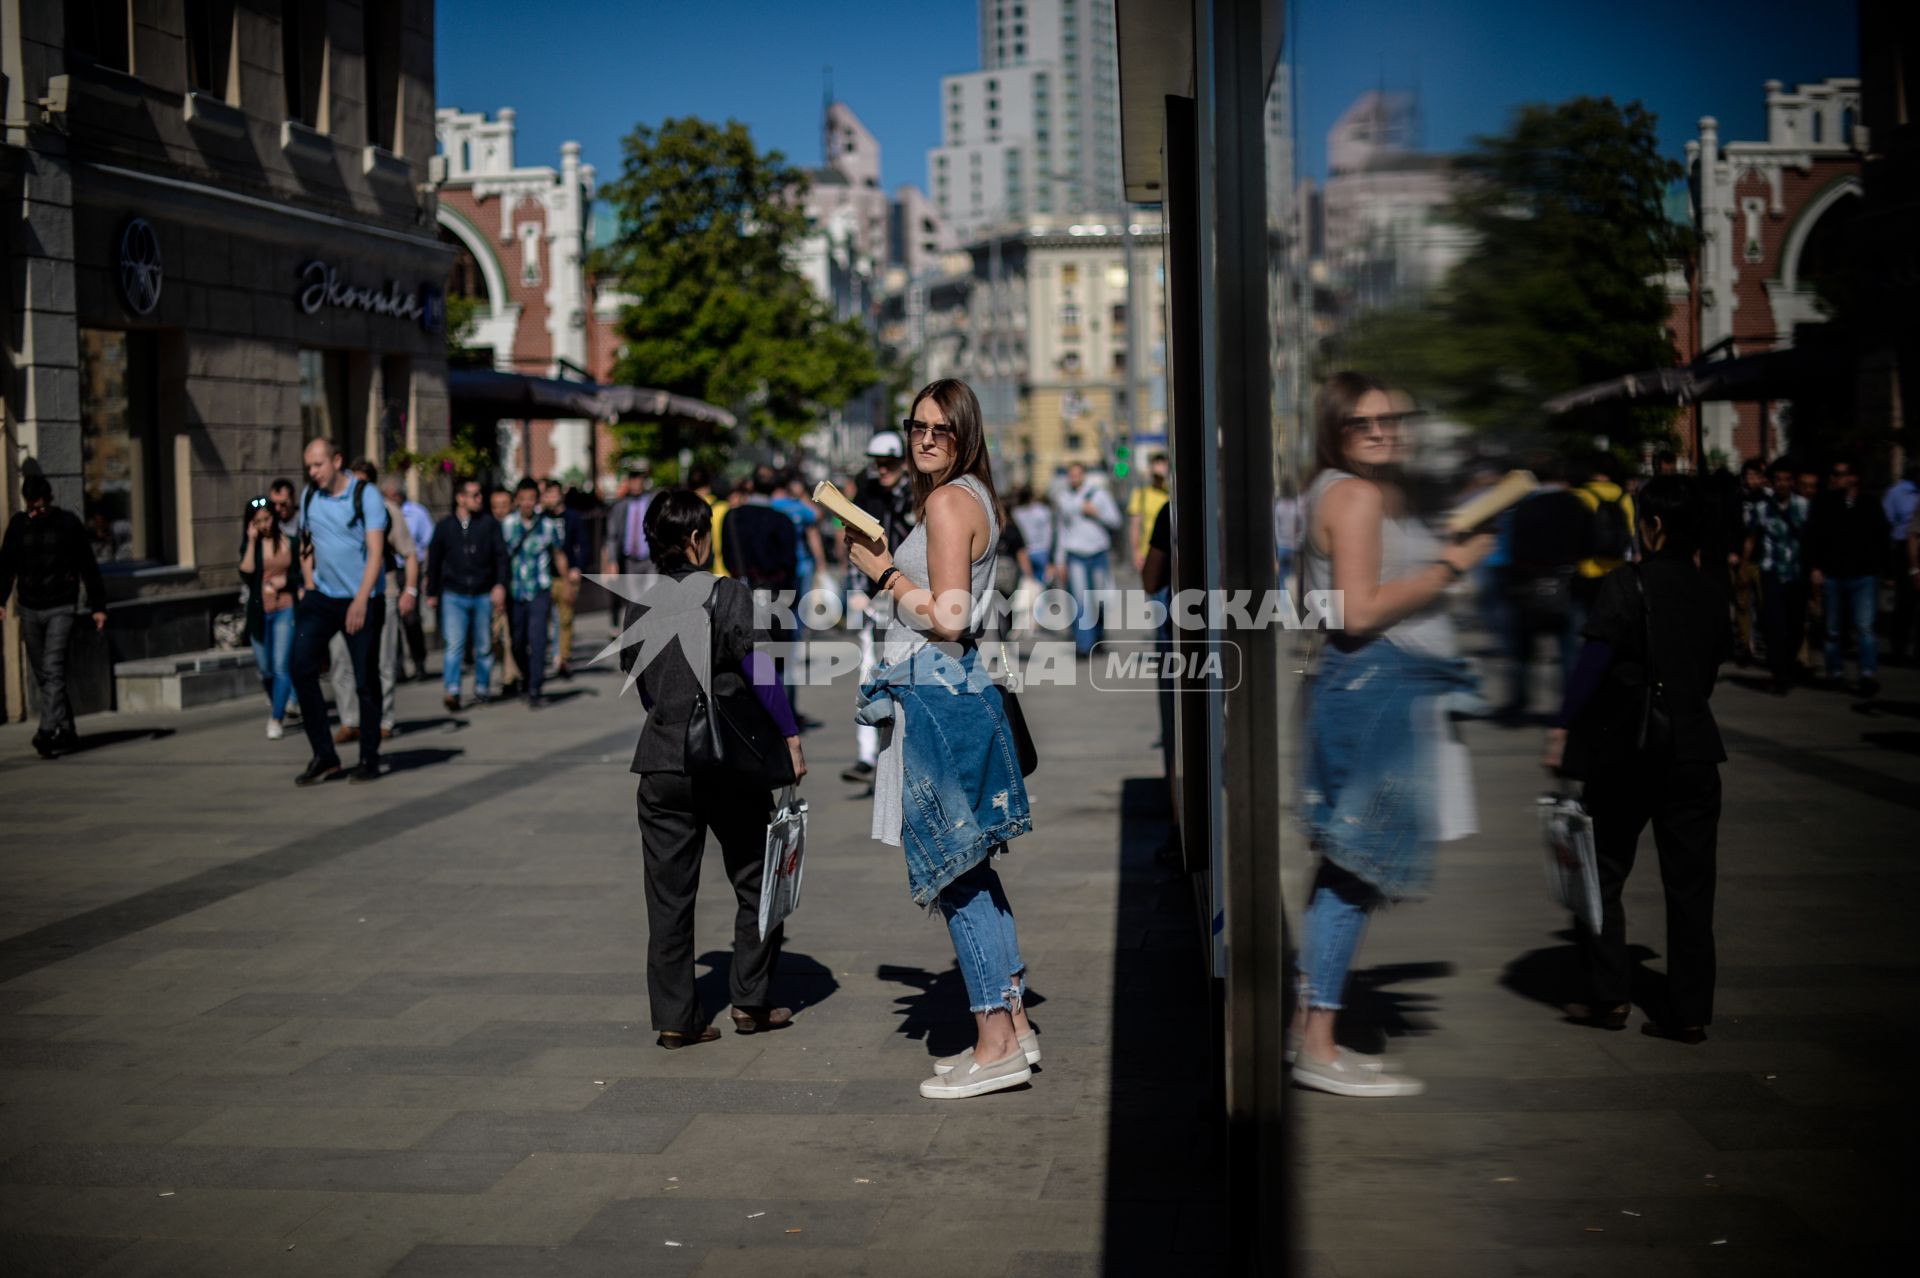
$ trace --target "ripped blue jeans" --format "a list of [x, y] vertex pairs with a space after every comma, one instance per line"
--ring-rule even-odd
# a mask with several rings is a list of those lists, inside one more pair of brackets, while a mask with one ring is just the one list
[[970, 1010], [977, 1013], [1009, 1010], [1023, 998], [1024, 963], [1019, 954], [1013, 915], [996, 870], [989, 859], [983, 860], [941, 889], [935, 901], [947, 922], [959, 966], [967, 987]]

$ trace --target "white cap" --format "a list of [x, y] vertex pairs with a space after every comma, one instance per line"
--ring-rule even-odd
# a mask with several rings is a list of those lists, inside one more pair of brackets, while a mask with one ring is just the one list
[[871, 438], [866, 451], [868, 456], [874, 458], [902, 458], [904, 454], [904, 446], [899, 435], [892, 431], [879, 431]]

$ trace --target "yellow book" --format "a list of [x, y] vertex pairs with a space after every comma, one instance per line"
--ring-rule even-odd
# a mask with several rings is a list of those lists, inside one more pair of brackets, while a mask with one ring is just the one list
[[1448, 529], [1457, 536], [1469, 533], [1487, 523], [1532, 493], [1539, 486], [1536, 478], [1530, 471], [1514, 469], [1495, 484], [1453, 510], [1448, 517]]
[[820, 481], [813, 493], [813, 500], [836, 516], [848, 527], [870, 541], [882, 541], [883, 530], [878, 521], [851, 501], [830, 481]]

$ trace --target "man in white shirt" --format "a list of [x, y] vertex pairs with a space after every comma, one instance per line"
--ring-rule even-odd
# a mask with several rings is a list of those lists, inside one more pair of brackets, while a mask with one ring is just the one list
[[1113, 536], [1123, 524], [1121, 513], [1104, 484], [1093, 480], [1082, 463], [1070, 463], [1065, 484], [1054, 489], [1055, 539], [1049, 569], [1055, 583], [1066, 587], [1075, 600], [1074, 638], [1077, 655], [1085, 657], [1103, 636], [1103, 620], [1094, 610], [1092, 592], [1112, 588], [1110, 557]]

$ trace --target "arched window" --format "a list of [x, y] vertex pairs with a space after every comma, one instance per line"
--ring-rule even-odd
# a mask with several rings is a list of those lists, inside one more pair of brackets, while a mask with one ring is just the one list
[[484, 274], [480, 264], [469, 247], [447, 227], [441, 226], [438, 231], [439, 240], [455, 249], [455, 258], [449, 272], [446, 288], [447, 295], [474, 298], [484, 302], [490, 302]]

